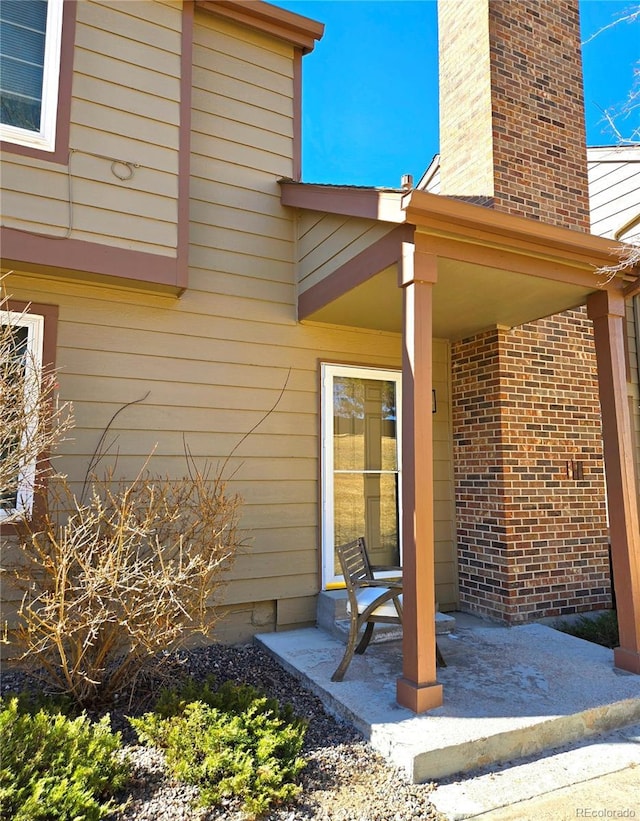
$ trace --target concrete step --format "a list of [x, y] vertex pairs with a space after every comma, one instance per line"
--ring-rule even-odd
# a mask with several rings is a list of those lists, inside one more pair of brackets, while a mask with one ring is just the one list
[[[378, 752], [403, 771], [415, 783], [444, 779], [455, 774], [468, 774], [507, 761], [517, 761], [540, 752], [557, 749], [640, 721], [640, 677], [614, 669], [612, 651], [538, 624], [509, 628], [476, 621], [478, 626], [458, 626], [454, 632], [437, 640], [448, 666], [437, 670], [438, 681], [444, 688], [444, 705], [418, 717], [396, 703], [396, 681], [402, 673], [402, 642], [387, 642], [369, 647], [364, 655], [354, 657], [342, 682], [330, 681], [344, 651], [344, 643], [318, 628], [260, 635], [257, 640], [322, 700], [327, 710], [354, 725]], [[469, 618], [460, 616], [460, 622], [469, 625]]]
[[[599, 779], [609, 774], [640, 766], [640, 723], [582, 741], [549, 754], [542, 754], [518, 763], [509, 763], [463, 780], [445, 781], [439, 784], [430, 796], [430, 800], [449, 821], [461, 821], [472, 818], [484, 819], [495, 818], [494, 812], [509, 806], [510, 812], [498, 816], [521, 820], [530, 816], [522, 803], [543, 796], [549, 797], [545, 804], [553, 813], [554, 819], [579, 817], [580, 807], [586, 818], [585, 807], [592, 807], [599, 802], [585, 800], [586, 786], [577, 794], [583, 799], [577, 803], [575, 791], [565, 798], [563, 792], [568, 787]], [[636, 790], [633, 802], [635, 807], [640, 786], [640, 772], [635, 768], [635, 773], [628, 776], [629, 784], [635, 780]], [[621, 802], [617, 809], [622, 812], [625, 808]], [[626, 810], [634, 809], [630, 803]], [[614, 813], [614, 805], [608, 809]], [[602, 801], [603, 795], [595, 796]], [[635, 817], [627, 812], [627, 817]]]

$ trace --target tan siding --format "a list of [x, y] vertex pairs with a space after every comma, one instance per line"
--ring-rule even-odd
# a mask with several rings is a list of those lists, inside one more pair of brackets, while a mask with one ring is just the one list
[[377, 221], [326, 214], [316, 221], [301, 220], [298, 226], [298, 279], [300, 292], [304, 292], [313, 285], [321, 281], [334, 270], [344, 264], [378, 240], [393, 230], [394, 226]]
[[[73, 207], [71, 238], [175, 257], [177, 238], [177, 173], [178, 163], [181, 24], [181, 4], [149, 2], [100, 2], [85, 0], [77, 5], [76, 41], [70, 135], [71, 158], [69, 169]], [[6, 226], [59, 236], [68, 229], [68, 188], [67, 167], [3, 152], [3, 222]], [[111, 172], [111, 159], [93, 156], [97, 153], [139, 164], [131, 180], [121, 181]]]
[[280, 599], [277, 603], [277, 625], [279, 629], [285, 629], [290, 626], [295, 627], [305, 624], [315, 624], [317, 600], [315, 596], [308, 596], [299, 598], [287, 599]]
[[[188, 291], [180, 302], [76, 283], [61, 291], [43, 278], [11, 275], [11, 290], [15, 297], [60, 304], [58, 359], [62, 397], [74, 402], [77, 426], [72, 439], [64, 443], [62, 467], [79, 480], [106, 424], [121, 405], [149, 394], [144, 403], [127, 408], [114, 423], [110, 438], [120, 474], [135, 475], [147, 453], [156, 445], [155, 472], [181, 475], [185, 470], [183, 432], [195, 458], [219, 466], [243, 437], [275, 405], [291, 367], [288, 385], [278, 406], [240, 446], [226, 466], [232, 487], [246, 498], [241, 526], [251, 531], [250, 556], [270, 555], [273, 573], [245, 576], [246, 560], [237, 563], [228, 595], [235, 602], [275, 599], [274, 584], [284, 596], [310, 596], [317, 592], [318, 394], [318, 358], [337, 356], [381, 365], [399, 364], [400, 342], [397, 336], [295, 325], [291, 303], [287, 314], [279, 307], [260, 306], [261, 322], [250, 319], [254, 299], [244, 296], [244, 318], [229, 318], [225, 300], [217, 297], [215, 271], [210, 273], [197, 292]], [[287, 578], [286, 585], [272, 579], [281, 572]], [[238, 296], [237, 314], [242, 314], [243, 300]]]
[[[153, 472], [178, 476], [185, 474], [184, 442], [198, 462], [225, 471], [231, 490], [245, 499], [241, 523], [248, 541], [230, 575], [223, 601], [231, 607], [230, 622], [220, 635], [240, 637], [276, 624], [287, 625], [310, 620], [318, 590], [319, 361], [339, 361], [399, 369], [402, 339], [395, 334], [295, 322], [295, 217], [280, 205], [277, 178], [292, 175], [293, 95], [293, 49], [271, 38], [195, 11], [196, 89], [193, 99], [193, 119], [190, 254], [190, 287], [180, 299], [105, 285], [84, 283], [21, 272], [10, 275], [10, 291], [15, 298], [59, 305], [57, 360], [61, 399], [73, 401], [77, 427], [61, 447], [58, 465], [78, 485], [103, 432], [116, 411], [139, 399], [116, 417], [107, 438], [109, 457], [118, 475], [134, 477], [153, 448]], [[448, 412], [448, 345], [437, 344], [436, 500], [439, 594], [441, 606], [450, 602], [456, 552], [451, 539], [450, 447]], [[99, 131], [74, 123], [73, 138], [115, 157], [142, 146], [147, 167], [139, 169], [136, 210], [143, 221], [152, 198], [172, 200], [178, 154], [171, 146], [144, 143], [148, 137]], [[305, 233], [315, 231], [316, 243], [310, 251], [322, 265], [339, 258], [336, 243], [345, 242], [351, 256], [378, 236], [373, 222], [340, 220], [332, 233], [310, 221]], [[130, 237], [127, 204], [119, 208], [99, 160], [77, 155], [83, 198], [101, 201], [100, 184], [105, 185], [104, 202], [117, 213], [119, 234]], [[101, 83], [126, 80], [122, 61], [94, 48], [83, 48], [78, 51], [84, 77], [95, 76], [100, 95], [107, 92]], [[93, 8], [96, 32], [100, 19], [129, 7], [132, 29], [124, 27], [108, 41], [113, 46], [144, 31], [146, 3], [113, 4]], [[159, 92], [153, 74], [135, 65], [135, 48], [130, 52], [132, 83], [151, 96]], [[173, 4], [159, 4], [157, 24], [168, 30], [167, 20], [180, 22]], [[160, 241], [172, 242], [165, 204], [157, 208]], [[168, 100], [178, 93], [170, 54], [166, 63]], [[89, 26], [90, 7], [80, 14], [79, 28]], [[54, 192], [56, 172], [45, 180], [48, 192]], [[53, 193], [57, 210], [65, 199], [62, 191]], [[235, 88], [240, 104], [224, 98]], [[128, 111], [127, 125], [133, 127], [135, 114]], [[167, 116], [165, 135], [174, 127]], [[153, 233], [143, 244], [158, 242]]]

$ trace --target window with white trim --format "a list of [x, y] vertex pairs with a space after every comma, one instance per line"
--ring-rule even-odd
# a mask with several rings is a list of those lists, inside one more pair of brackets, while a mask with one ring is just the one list
[[37, 412], [41, 381], [44, 335], [44, 315], [2, 310], [0, 314], [2, 344], [0, 370], [0, 409], [2, 420], [2, 427], [0, 431], [0, 460], [13, 472], [8, 487], [0, 487], [0, 522], [15, 518], [16, 514], [30, 516], [33, 506], [38, 454], [34, 452], [32, 444], [35, 440], [34, 434], [38, 426]]
[[46, 151], [54, 151], [60, 70], [63, 0], [1, 0], [0, 5], [0, 139], [10, 142]]

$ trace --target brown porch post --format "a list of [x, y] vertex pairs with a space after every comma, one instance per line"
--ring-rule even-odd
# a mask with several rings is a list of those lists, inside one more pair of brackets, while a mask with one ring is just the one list
[[601, 291], [588, 296], [588, 312], [594, 326], [602, 420], [611, 548], [619, 630], [620, 646], [614, 650], [614, 662], [616, 667], [640, 674], [640, 527], [638, 509], [638, 493], [632, 456], [633, 448], [626, 384], [625, 345], [625, 303], [622, 295]]
[[402, 487], [403, 591], [403, 676], [397, 680], [397, 702], [418, 714], [441, 705], [443, 697], [442, 688], [436, 681], [434, 527], [433, 514], [432, 355], [432, 314], [433, 286], [437, 278], [437, 257], [417, 250], [412, 243], [403, 243], [403, 252], [399, 267], [399, 283], [403, 290], [403, 358], [402, 443], [403, 476]]

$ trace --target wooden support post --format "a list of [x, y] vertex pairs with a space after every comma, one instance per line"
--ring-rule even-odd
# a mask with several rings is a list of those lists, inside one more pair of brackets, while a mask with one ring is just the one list
[[432, 319], [433, 287], [437, 278], [437, 257], [417, 250], [412, 243], [403, 243], [403, 252], [399, 267], [399, 283], [403, 290], [403, 386], [402, 409], [402, 469], [403, 603], [403, 675], [397, 682], [397, 702], [418, 714], [443, 704], [442, 686], [436, 682], [435, 588], [435, 570], [433, 494], [432, 367]]
[[640, 527], [638, 507], [638, 491], [634, 469], [632, 432], [627, 392], [625, 358], [625, 302], [622, 295], [601, 291], [588, 296], [588, 313], [594, 325], [603, 434], [611, 549], [619, 631], [620, 646], [614, 650], [614, 665], [622, 669], [640, 674]]

